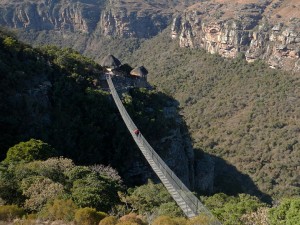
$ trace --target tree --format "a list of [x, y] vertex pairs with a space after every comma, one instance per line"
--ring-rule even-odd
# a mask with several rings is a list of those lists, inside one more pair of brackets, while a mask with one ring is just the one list
[[25, 207], [30, 210], [35, 211], [40, 211], [48, 201], [52, 200], [64, 194], [64, 186], [59, 183], [54, 182], [48, 178], [38, 176], [36, 177], [31, 177], [24, 179], [23, 178], [22, 185], [23, 193], [27, 198], [25, 202]]
[[92, 207], [98, 210], [108, 211], [111, 207], [119, 202], [117, 191], [121, 190], [121, 186], [116, 182], [95, 172], [93, 172], [84, 177], [74, 181], [73, 186], [71, 190], [73, 199], [76, 204], [81, 207]]
[[56, 155], [56, 150], [46, 143], [42, 142], [44, 141], [33, 139], [28, 140], [30, 141], [25, 142], [21, 142], [18, 144], [12, 147], [8, 150], [6, 159], [3, 161], [7, 163], [24, 161], [25, 162], [29, 162], [35, 160], [44, 160], [48, 158], [52, 157]]
[[15, 218], [23, 216], [25, 213], [25, 211], [17, 206], [15, 205], [2, 205], [4, 206], [0, 206], [0, 221], [9, 221]]
[[280, 204], [280, 205], [274, 208], [270, 209], [269, 214], [270, 224], [273, 225], [299, 225], [300, 223], [300, 198], [295, 198], [291, 199], [284, 199]]
[[[125, 203], [130, 204], [133, 209], [138, 211], [140, 213], [138, 214], [151, 213], [156, 212], [160, 206], [164, 203], [173, 202], [173, 200], [170, 195], [167, 191], [162, 184], [154, 184], [150, 179], [147, 184], [142, 186], [138, 187], [130, 193], [129, 194], [128, 196], [122, 197], [122, 201]], [[163, 206], [161, 210], [163, 210]]]
[[54, 220], [73, 221], [75, 217], [75, 213], [77, 209], [77, 207], [74, 202], [70, 199], [64, 200], [66, 199], [56, 199], [52, 202], [48, 202], [47, 204], [42, 210], [39, 215], [42, 218], [54, 221]]
[[16, 177], [16, 179], [20, 182], [25, 178], [32, 176], [41, 176], [46, 177], [50, 179], [55, 182], [64, 183], [68, 182], [65, 173], [66, 173], [74, 168], [75, 166], [72, 160], [65, 158], [61, 157], [59, 158], [50, 158], [44, 161], [38, 160], [32, 162], [26, 163], [22, 163], [18, 165], [15, 166], [14, 173]]
[[205, 204], [220, 221], [225, 225], [229, 225], [233, 224], [238, 225], [243, 225], [242, 216], [249, 213], [254, 212], [259, 208], [266, 206], [264, 203], [260, 202], [260, 200], [256, 197], [245, 194], [240, 194], [236, 197], [230, 196], [225, 195], [227, 194], [219, 193], [207, 198], [205, 201]]
[[158, 212], [159, 215], [164, 215], [172, 217], [177, 217], [184, 216], [183, 212], [178, 206], [175, 202], [171, 201], [173, 202], [162, 203], [159, 207]]

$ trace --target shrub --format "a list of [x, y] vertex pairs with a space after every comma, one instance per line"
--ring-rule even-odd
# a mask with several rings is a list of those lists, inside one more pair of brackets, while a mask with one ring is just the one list
[[134, 213], [129, 213], [131, 214], [125, 215], [118, 220], [120, 221], [116, 224], [118, 225], [133, 224], [140, 225], [144, 225], [148, 224], [144, 221], [143, 221], [142, 217]]
[[117, 223], [117, 218], [113, 216], [108, 216], [110, 217], [107, 217], [103, 219], [100, 221], [99, 225], [116, 225]]
[[153, 221], [152, 225], [178, 225], [173, 219], [167, 216], [161, 216], [159, 217], [158, 217]]
[[192, 219], [187, 222], [187, 225], [207, 225], [211, 224], [212, 221], [207, 216], [203, 215], [200, 215]]
[[91, 208], [87, 207], [85, 208], [81, 208], [76, 211], [75, 216], [75, 220], [78, 224], [83, 225], [94, 225], [98, 224], [100, 220], [101, 220], [107, 216], [108, 215], [102, 212], [97, 212], [96, 209]]
[[182, 225], [186, 225], [187, 223], [187, 219], [186, 219], [182, 217], [176, 217], [172, 219], [177, 223], [175, 224]]
[[13, 219], [18, 218], [24, 215], [25, 213], [25, 211], [21, 208], [15, 205], [2, 205], [4, 206], [0, 206], [0, 220], [5, 221], [9, 221]]
[[70, 199], [66, 200], [60, 199], [55, 199], [51, 204], [49, 203], [44, 207], [40, 214], [40, 217], [43, 218], [51, 220], [58, 220], [69, 221], [73, 221], [75, 216], [75, 212], [77, 209], [77, 207], [74, 202]]
[[29, 199], [26, 199], [25, 204], [26, 208], [27, 208], [34, 211], [40, 211], [48, 201], [52, 200], [58, 197], [59, 196], [63, 195], [64, 191], [64, 188], [62, 184], [56, 183], [49, 179], [44, 177], [32, 177], [25, 179], [22, 181], [22, 185], [23, 193]]
[[18, 47], [19, 44], [17, 40], [16, 40], [11, 37], [6, 37], [3, 41], [4, 46], [5, 46], [9, 48], [14, 48]]
[[268, 220], [268, 216], [269, 208], [265, 207], [260, 207], [256, 212], [252, 212], [247, 214], [244, 214], [241, 219], [243, 224], [244, 225], [253, 225], [253, 224], [257, 225], [261, 225], [270, 224]]
[[184, 216], [182, 211], [175, 202], [169, 202], [161, 204], [158, 210], [158, 214], [160, 215], [164, 215], [169, 216], [173, 218], [175, 217]]

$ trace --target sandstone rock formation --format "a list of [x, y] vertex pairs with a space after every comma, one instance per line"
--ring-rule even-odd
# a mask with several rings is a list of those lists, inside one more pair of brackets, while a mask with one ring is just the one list
[[299, 10], [296, 18], [290, 18], [289, 20], [281, 19], [281, 16], [275, 20], [270, 15], [270, 8], [274, 9], [275, 5], [271, 5], [272, 1], [262, 1], [246, 4], [234, 3], [234, 1], [227, 1], [226, 3], [214, 2], [207, 2], [199, 3], [189, 8], [182, 14], [175, 17], [172, 24], [172, 31], [171, 35], [173, 39], [178, 39], [180, 47], [203, 48], [213, 54], [217, 53], [227, 58], [234, 58], [238, 57], [240, 53], [245, 54], [246, 61], [252, 62], [258, 59], [266, 60], [270, 67], [275, 68], [281, 68], [289, 70], [299, 71], [300, 27], [300, 3], [296, 3], [295, 7]]
[[171, 13], [160, 13], [158, 6], [138, 2], [130, 4], [125, 1], [115, 0], [106, 0], [102, 1], [96, 0], [83, 1], [51, 0], [44, 0], [34, 1], [30, 0], [22, 1], [23, 0], [11, 1], [6, 0], [0, 2], [0, 25], [15, 28], [22, 28], [27, 30], [32, 29], [36, 31], [41, 31], [54, 30], [61, 33], [68, 32], [92, 34], [95, 33], [107, 36], [132, 37], [144, 38], [153, 36], [166, 27], [171, 18]]

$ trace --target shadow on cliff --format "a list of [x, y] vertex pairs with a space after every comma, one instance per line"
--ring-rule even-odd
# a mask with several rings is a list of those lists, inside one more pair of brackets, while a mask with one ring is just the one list
[[204, 153], [208, 155], [212, 158], [215, 164], [215, 170], [214, 179], [213, 192], [216, 193], [222, 192], [228, 195], [236, 195], [240, 193], [244, 193], [256, 196], [263, 201], [270, 204], [272, 200], [271, 196], [267, 194], [262, 192], [252, 180], [249, 175], [245, 174], [238, 170], [235, 166], [230, 164], [223, 159], [219, 157], [210, 154]]
[[[179, 159], [174, 155], [174, 151], [170, 149], [172, 145], [165, 145], [162, 139], [170, 135], [171, 130], [180, 129], [180, 137], [171, 138], [173, 142], [180, 138], [184, 139], [185, 143], [182, 147], [187, 155], [187, 148], [191, 149], [195, 154], [194, 162], [190, 161], [188, 162], [194, 165], [194, 179], [195, 186], [194, 190], [201, 194], [224, 193], [228, 195], [236, 195], [240, 193], [245, 193], [256, 196], [263, 201], [269, 203], [272, 201], [271, 197], [259, 190], [251, 178], [247, 175], [239, 171], [235, 166], [231, 165], [222, 158], [206, 153], [200, 149], [192, 149], [193, 143], [187, 126], [184, 120], [178, 111], [179, 106], [179, 102], [173, 98], [161, 92], [148, 92], [144, 90], [133, 89], [128, 92], [132, 98], [132, 102], [126, 107], [129, 113], [148, 141], [154, 148], [157, 152], [177, 175], [185, 183], [185, 181], [189, 175], [178, 170], [179, 164], [183, 164], [185, 160], [183, 158]], [[137, 148], [134, 147], [133, 150], [127, 150], [127, 156], [132, 151], [132, 156], [128, 158], [134, 159], [131, 163], [127, 164], [127, 175], [130, 174], [126, 180], [130, 183], [141, 184], [147, 181], [148, 178], [154, 179], [155, 182], [159, 182], [142, 155]], [[172, 117], [177, 124], [175, 127], [173, 124]], [[163, 116], [159, 111], [167, 113]], [[182, 160], [174, 163], [174, 160]], [[127, 145], [122, 145], [123, 149]], [[136, 173], [132, 172], [136, 169]]]

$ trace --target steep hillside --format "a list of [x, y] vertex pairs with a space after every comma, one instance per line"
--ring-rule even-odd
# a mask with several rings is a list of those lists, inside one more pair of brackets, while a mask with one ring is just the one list
[[240, 171], [249, 175], [261, 190], [275, 196], [299, 195], [300, 187], [299, 181], [300, 175], [300, 141], [299, 136], [300, 119], [299, 90], [300, 74], [284, 72], [270, 69], [263, 62], [259, 61], [250, 64], [239, 58], [232, 60], [225, 59], [216, 55], [210, 55], [201, 50], [183, 49], [178, 47], [175, 43], [170, 41], [169, 33], [166, 31], [160, 35], [142, 44], [141, 48], [128, 58], [128, 61], [134, 65], [137, 60], [145, 65], [150, 72], [149, 81], [160, 90], [173, 96], [179, 101], [182, 115], [187, 123], [194, 143], [194, 147], [202, 149], [206, 152], [223, 158], [236, 167]]
[[[36, 49], [23, 44], [1, 32], [0, 37], [0, 95], [1, 99], [0, 108], [0, 160], [4, 159], [8, 149], [21, 141], [26, 141], [32, 138], [39, 139], [50, 144], [59, 151], [59, 155], [73, 159], [77, 163], [89, 165], [102, 163], [115, 166], [126, 181], [132, 184], [145, 183], [149, 177], [156, 178], [132, 140], [108, 93], [101, 90], [102, 86], [99, 77], [103, 72], [102, 67], [91, 60], [70, 49], [59, 49], [55, 47], [47, 47]], [[145, 136], [153, 145], [163, 158], [167, 158], [170, 166], [189, 187], [194, 185], [193, 177], [199, 174], [194, 172], [194, 162], [196, 162], [184, 122], [180, 118], [177, 114], [175, 101], [164, 94], [153, 91], [136, 89], [123, 96], [125, 105]], [[212, 178], [206, 181], [206, 188], [211, 189], [214, 177], [212, 168], [212, 174], [207, 174]], [[181, 165], [176, 164], [180, 159]]]

